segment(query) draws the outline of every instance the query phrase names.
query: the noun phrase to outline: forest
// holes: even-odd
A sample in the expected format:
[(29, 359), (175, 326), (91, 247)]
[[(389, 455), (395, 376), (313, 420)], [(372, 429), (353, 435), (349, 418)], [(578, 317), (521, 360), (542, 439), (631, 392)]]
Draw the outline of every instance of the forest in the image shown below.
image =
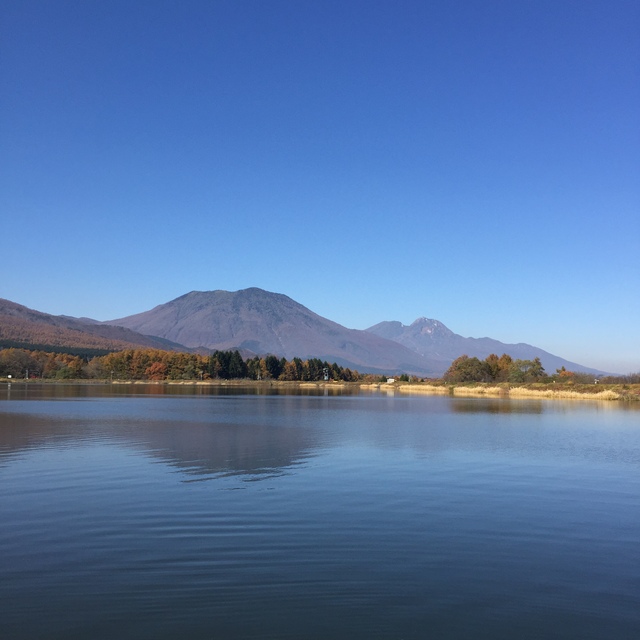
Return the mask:
[(70, 354), (28, 350), (17, 348), (0, 349), (0, 377), (23, 378), (66, 379), (145, 380), (154, 381), (175, 380), (247, 379), (256, 380), (318, 381), (323, 380), (359, 381), (362, 377), (360, 372), (315, 358), (304, 360), (297, 358), (289, 360), (272, 355), (243, 359), (239, 351), (217, 351), (207, 356), (194, 353), (171, 352), (152, 349), (129, 349), (89, 358)]

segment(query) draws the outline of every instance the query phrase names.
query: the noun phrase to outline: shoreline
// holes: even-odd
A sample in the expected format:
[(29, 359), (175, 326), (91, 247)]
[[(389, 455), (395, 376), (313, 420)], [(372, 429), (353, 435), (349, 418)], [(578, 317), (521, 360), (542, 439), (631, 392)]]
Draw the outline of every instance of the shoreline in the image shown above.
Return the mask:
[(89, 379), (67, 380), (43, 379), (16, 379), (0, 378), (0, 385), (29, 385), (34, 384), (57, 385), (77, 384), (91, 386), (101, 385), (134, 386), (148, 385), (159, 386), (223, 387), (242, 388), (273, 389), (307, 389), (328, 390), (351, 389), (361, 391), (388, 392), (410, 395), (430, 395), (460, 397), (520, 398), (543, 399), (569, 399), (632, 402), (640, 402), (640, 384), (613, 384), (579, 385), (544, 383), (516, 384), (504, 383), (499, 384), (488, 383), (450, 384), (442, 382), (392, 382), (296, 381), (266, 380), (164, 380), (160, 381), (142, 380), (107, 380)]

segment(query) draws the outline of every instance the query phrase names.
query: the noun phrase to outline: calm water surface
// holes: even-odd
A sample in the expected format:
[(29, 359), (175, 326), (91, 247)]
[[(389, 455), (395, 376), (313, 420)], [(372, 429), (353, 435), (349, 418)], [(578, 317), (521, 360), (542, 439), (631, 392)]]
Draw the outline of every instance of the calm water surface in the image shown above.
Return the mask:
[(611, 403), (359, 395), (263, 395), (198, 388), (37, 386), (0, 386), (0, 637), (5, 638), (136, 638), (410, 639), (425, 638), (640, 638), (640, 410)]

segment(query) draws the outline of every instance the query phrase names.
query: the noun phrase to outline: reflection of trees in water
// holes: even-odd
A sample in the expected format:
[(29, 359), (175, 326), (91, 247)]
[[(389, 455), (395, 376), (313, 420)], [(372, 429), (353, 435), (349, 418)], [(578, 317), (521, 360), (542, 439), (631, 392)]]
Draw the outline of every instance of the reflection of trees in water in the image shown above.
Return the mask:
[(513, 400), (505, 398), (457, 398), (452, 400), (451, 405), (451, 410), (455, 413), (478, 413), (501, 414), (542, 414), (544, 410), (543, 402), (539, 400)]
[(300, 463), (309, 456), (314, 447), (312, 430), (281, 427), (267, 424), (249, 424), (179, 422), (126, 419), (97, 421), (89, 426), (86, 419), (53, 418), (15, 413), (0, 413), (0, 465), (3, 458), (11, 458), (27, 450), (53, 446), (99, 443), (115, 444), (142, 451), (145, 455), (159, 459), (190, 474), (243, 475), (280, 475), (289, 467)]
[(147, 383), (132, 383), (128, 382), (79, 384), (56, 384), (33, 381), (19, 381), (0, 385), (0, 399), (10, 399), (15, 400), (28, 399), (100, 398), (157, 396), (180, 397), (266, 396), (329, 396), (358, 395), (360, 390), (357, 386), (335, 386), (310, 383), (290, 384), (283, 386), (276, 383), (226, 384), (215, 385)]
[[(50, 420), (40, 416), (26, 415), (15, 413), (6, 413), (0, 412), (0, 465), (9, 457), (13, 457), (26, 450), (39, 448), (46, 444), (51, 444), (54, 439), (69, 439), (75, 437), (62, 421), (58, 426)], [(51, 431), (53, 425), (55, 430)]]

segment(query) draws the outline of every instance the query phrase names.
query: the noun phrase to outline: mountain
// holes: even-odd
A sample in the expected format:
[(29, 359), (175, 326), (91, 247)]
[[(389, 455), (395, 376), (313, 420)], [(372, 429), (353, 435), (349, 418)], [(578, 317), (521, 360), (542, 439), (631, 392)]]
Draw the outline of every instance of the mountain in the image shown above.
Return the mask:
[(106, 325), (90, 319), (79, 319), (66, 316), (56, 316), (40, 312), (10, 301), (0, 298), (0, 347), (12, 346), (17, 347), (59, 350), (64, 347), (76, 351), (85, 349), (89, 351), (111, 351), (143, 347), (170, 350), (185, 348), (160, 338), (141, 335), (125, 328)]
[(485, 358), (492, 353), (499, 355), (506, 353), (515, 359), (531, 360), (539, 357), (546, 371), (551, 374), (563, 366), (568, 370), (599, 374), (604, 372), (574, 363), (549, 353), (541, 349), (524, 343), (508, 344), (489, 338), (466, 338), (451, 331), (439, 321), (421, 317), (408, 326), (396, 321), (384, 321), (365, 330), (382, 338), (392, 340), (412, 350), (428, 359), (444, 360), (450, 362), (461, 355), (465, 354), (471, 357)]
[(108, 324), (121, 326), (146, 335), (154, 335), (194, 348), (201, 347), (223, 350), (237, 349), (259, 355), (272, 354), (289, 359), (294, 357), (317, 358), (362, 371), (405, 372), (423, 376), (437, 376), (449, 366), (447, 362), (437, 357), (427, 358), (395, 342), (362, 330), (348, 329), (311, 311), (285, 295), (268, 292), (255, 287), (235, 292), (221, 291), (194, 291), (145, 312), (127, 317), (109, 321)]
[(251, 288), (235, 292), (221, 291), (191, 292), (148, 311), (104, 323), (89, 319), (49, 315), (0, 298), (0, 347), (15, 346), (45, 350), (71, 349), (75, 352), (111, 351), (134, 348), (150, 348), (187, 351), (193, 349), (240, 350), (243, 356), (273, 354), (280, 357), (318, 358), (364, 372), (407, 373), (425, 377), (440, 377), (454, 360), (462, 354), (484, 358), (491, 353), (507, 353), (515, 359), (532, 359), (539, 357), (546, 371), (552, 373), (563, 366), (569, 370), (599, 374), (603, 372), (574, 363), (527, 344), (506, 344), (490, 338), (466, 338), (454, 333), (439, 321), (421, 317), (408, 326), (396, 321), (382, 322), (364, 331), (346, 328), (313, 312), (285, 295)]

